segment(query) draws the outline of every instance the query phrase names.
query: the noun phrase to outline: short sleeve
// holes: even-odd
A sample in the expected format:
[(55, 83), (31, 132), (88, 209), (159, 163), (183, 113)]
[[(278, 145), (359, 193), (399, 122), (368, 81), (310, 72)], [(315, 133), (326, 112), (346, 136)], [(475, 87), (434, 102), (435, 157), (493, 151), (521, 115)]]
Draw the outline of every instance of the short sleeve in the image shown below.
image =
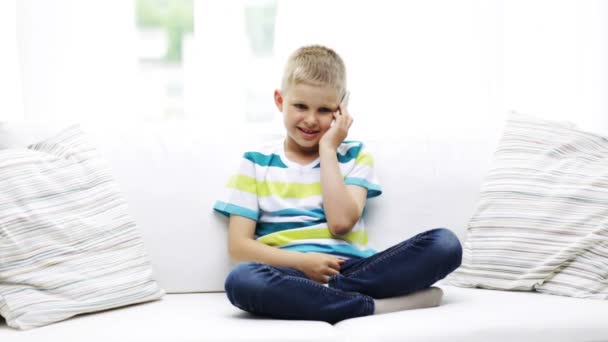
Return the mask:
[(226, 216), (235, 215), (246, 217), (251, 219), (257, 221), (259, 217), (259, 210), (257, 192), (255, 169), (255, 164), (247, 158), (245, 153), (242, 159), (239, 168), (236, 173), (231, 176), (226, 184), (223, 196), (215, 202), (213, 209), (218, 212)]
[(368, 189), (367, 198), (378, 197), (382, 192), (381, 187), (375, 170), (373, 157), (364, 144), (360, 144), (360, 146), (350, 147), (358, 150), (355, 150), (354, 165), (345, 177), (345, 185), (357, 185)]

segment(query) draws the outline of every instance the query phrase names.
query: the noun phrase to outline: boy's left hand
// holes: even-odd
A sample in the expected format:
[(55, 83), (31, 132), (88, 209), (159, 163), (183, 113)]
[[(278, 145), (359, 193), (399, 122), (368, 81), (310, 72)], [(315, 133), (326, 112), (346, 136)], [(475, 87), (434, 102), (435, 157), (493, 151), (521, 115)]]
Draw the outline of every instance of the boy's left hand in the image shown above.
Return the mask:
[(333, 113), (335, 121), (328, 131), (324, 134), (319, 143), (320, 147), (328, 147), (333, 150), (337, 150), (337, 149), (347, 136), (349, 128), (352, 124), (353, 120), (352, 116), (349, 114), (348, 110), (345, 105), (340, 104), (337, 111)]

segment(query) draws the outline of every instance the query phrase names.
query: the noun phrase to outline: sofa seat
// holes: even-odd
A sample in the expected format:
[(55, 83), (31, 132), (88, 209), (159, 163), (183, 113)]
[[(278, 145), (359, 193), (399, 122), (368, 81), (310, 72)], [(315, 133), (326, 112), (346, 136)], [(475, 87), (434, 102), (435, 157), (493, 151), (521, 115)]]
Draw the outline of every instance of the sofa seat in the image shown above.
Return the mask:
[(218, 341), (323, 341), (334, 342), (339, 341), (338, 330), (328, 323), (311, 321), (289, 321), (258, 318), (241, 311), (230, 304), (224, 293), (198, 293), (194, 294), (169, 294), (158, 301), (92, 314), (78, 316), (58, 323), (26, 331), (21, 331), (10, 328), (3, 321), (0, 325), (0, 341), (5, 342), (171, 342)]
[(444, 290), (444, 301), (440, 307), (364, 317), (343, 321), (333, 326), (324, 322), (275, 320), (254, 317), (235, 308), (226, 300), (225, 293), (169, 294), (159, 301), (78, 317), (55, 324), (27, 331), (18, 331), (0, 324), (0, 341), (21, 342), (40, 342), (100, 341), (141, 342), (164, 341), (168, 342), (195, 341), (413, 341), (427, 342), (526, 341), (533, 342), (586, 341), (591, 342), (608, 341), (606, 322), (608, 315), (608, 305), (605, 301), (576, 299), (536, 293), (512, 292), (462, 288), (446, 285), (440, 285)]
[(384, 341), (448, 342), (514, 342), (563, 342), (593, 342), (608, 341), (608, 302), (600, 300), (580, 299), (537, 293), (499, 291), (456, 287), (447, 285), (439, 285), (444, 291), (444, 299), (441, 306), (436, 308), (415, 310), (346, 320), (335, 325), (343, 341)]

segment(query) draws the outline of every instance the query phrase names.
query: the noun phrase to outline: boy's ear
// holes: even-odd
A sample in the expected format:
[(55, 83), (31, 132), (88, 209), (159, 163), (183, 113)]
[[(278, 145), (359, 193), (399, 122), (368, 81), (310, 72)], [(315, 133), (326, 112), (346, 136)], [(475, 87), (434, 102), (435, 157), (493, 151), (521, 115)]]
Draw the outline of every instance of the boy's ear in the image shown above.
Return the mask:
[(276, 89), (274, 92), (274, 96), (275, 104), (281, 113), (283, 110), (283, 102), (284, 100), (282, 95), (279, 89)]

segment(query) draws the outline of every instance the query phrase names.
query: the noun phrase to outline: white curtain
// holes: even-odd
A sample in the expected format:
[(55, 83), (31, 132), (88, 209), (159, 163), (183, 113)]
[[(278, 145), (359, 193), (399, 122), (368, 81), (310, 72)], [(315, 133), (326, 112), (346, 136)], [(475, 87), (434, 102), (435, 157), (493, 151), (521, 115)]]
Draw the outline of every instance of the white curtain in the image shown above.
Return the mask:
[(17, 0), (6, 0), (0, 2), (0, 42), (2, 42), (2, 48), (0, 52), (0, 121), (23, 119), (24, 112), (23, 105), (21, 70), (21, 66), (19, 61), (17, 35)]
[(137, 94), (135, 79), (137, 71), (134, 1), (114, 0), (18, 0), (19, 36), (22, 53), (25, 106), (26, 118), (34, 120), (65, 120), (74, 121), (106, 120), (115, 122), (132, 119), (138, 115), (133, 104)]

